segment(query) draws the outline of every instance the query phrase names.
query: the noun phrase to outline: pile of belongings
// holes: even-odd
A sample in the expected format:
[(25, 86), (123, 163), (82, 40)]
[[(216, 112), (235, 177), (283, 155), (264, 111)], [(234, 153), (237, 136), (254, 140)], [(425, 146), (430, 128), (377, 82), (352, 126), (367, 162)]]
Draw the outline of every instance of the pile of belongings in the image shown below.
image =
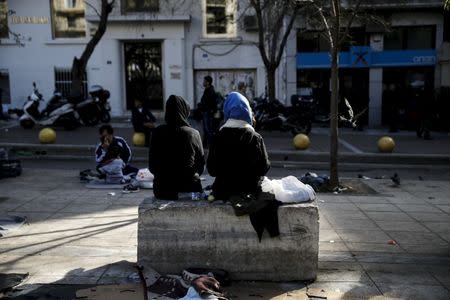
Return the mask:
[(147, 287), (147, 291), (150, 293), (163, 296), (167, 299), (194, 300), (208, 299), (211, 300), (220, 300), (227, 299), (222, 289), (222, 286), (226, 286), (230, 284), (231, 280), (227, 271), (220, 269), (188, 268), (183, 270), (181, 276), (173, 275), (162, 275), (158, 277), (154, 283)]
[(302, 183), (310, 185), (316, 192), (319, 191), (322, 186), (328, 184), (330, 179), (329, 176), (325, 175), (318, 175), (315, 173), (311, 172), (307, 172), (304, 176), (299, 179)]

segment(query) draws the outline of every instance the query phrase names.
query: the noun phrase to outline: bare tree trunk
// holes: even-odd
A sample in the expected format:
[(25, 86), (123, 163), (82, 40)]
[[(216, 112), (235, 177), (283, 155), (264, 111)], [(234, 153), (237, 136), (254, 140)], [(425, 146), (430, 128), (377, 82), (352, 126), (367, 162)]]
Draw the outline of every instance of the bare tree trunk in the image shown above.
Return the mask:
[(95, 48), (103, 36), (106, 31), (107, 25), (108, 17), (112, 10), (115, 0), (108, 2), (108, 0), (101, 0), (101, 6), (100, 21), (97, 29), (94, 35), (88, 43), (85, 48), (80, 58), (74, 57), (72, 65), (71, 73), (72, 77), (71, 90), (71, 97), (84, 97), (83, 92), (83, 75), (85, 72), (88, 61), (95, 49)]
[(267, 77), (267, 84), (269, 101), (271, 101), (271, 102), (275, 100), (275, 78), (276, 68), (272, 67), (266, 67)]
[(339, 186), (338, 165), (338, 103), (339, 99), (338, 72), (338, 53), (337, 49), (332, 49), (331, 78), (330, 120), (330, 180), (330, 184), (333, 188)]
[(331, 84), (330, 119), (330, 184), (333, 188), (339, 186), (338, 165), (338, 108), (339, 94), (338, 71), (340, 43), (340, 0), (331, 0), (332, 8), (332, 15), (334, 19), (332, 31), (331, 58)]

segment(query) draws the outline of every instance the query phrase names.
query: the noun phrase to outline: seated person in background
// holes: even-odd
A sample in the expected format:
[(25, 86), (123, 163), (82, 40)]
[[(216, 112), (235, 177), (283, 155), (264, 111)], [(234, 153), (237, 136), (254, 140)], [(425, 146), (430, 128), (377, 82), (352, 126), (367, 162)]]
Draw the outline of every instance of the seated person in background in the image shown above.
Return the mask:
[(97, 166), (97, 170), (104, 165), (110, 156), (107, 154), (111, 146), (117, 146), (120, 150), (119, 156), (125, 164), (125, 165), (122, 171), (124, 175), (135, 175), (138, 171), (138, 169), (129, 165), (131, 158), (131, 149), (123, 138), (113, 135), (113, 129), (109, 124), (103, 125), (99, 128), (100, 140), (101, 141), (97, 146), (95, 152)]
[(132, 109), (132, 123), (135, 132), (145, 133), (145, 143), (147, 147), (150, 142), (151, 134), (155, 126), (156, 119), (147, 106), (143, 106), (142, 102), (139, 100), (135, 100), (135, 108)]
[(159, 199), (178, 199), (178, 193), (187, 192), (201, 192), (202, 188), (200, 180), (200, 176), (204, 169), (204, 156), (202, 143), (200, 133), (191, 127), (187, 120), (190, 110), (189, 106), (182, 97), (171, 95), (166, 102), (165, 119), (166, 124), (158, 126), (152, 133), (152, 142), (150, 143), (149, 158), (149, 170), (154, 174), (153, 189), (155, 197)]
[(207, 162), (207, 168), (210, 175), (216, 177), (212, 189), (212, 193), (216, 199), (227, 200), (232, 196), (238, 195), (255, 194), (258, 190), (261, 177), (267, 173), (270, 167), (270, 164), (263, 139), (252, 127), (253, 119), (251, 109), (248, 101), (242, 94), (235, 92), (231, 92), (227, 97), (224, 104), (224, 124), (216, 135), (210, 147)]
[(109, 148), (102, 166), (98, 168), (98, 171), (106, 176), (106, 183), (113, 184), (118, 184), (125, 183), (124, 175), (122, 171), (125, 166), (125, 164), (121, 158), (120, 159), (120, 155), (121, 149), (117, 145), (113, 145), (109, 147)]

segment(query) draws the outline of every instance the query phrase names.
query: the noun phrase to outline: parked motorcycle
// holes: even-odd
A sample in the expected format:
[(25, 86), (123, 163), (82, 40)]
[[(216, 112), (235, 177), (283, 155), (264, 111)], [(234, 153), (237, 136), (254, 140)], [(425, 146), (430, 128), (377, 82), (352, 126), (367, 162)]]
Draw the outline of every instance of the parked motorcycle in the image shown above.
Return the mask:
[(38, 90), (34, 81), (33, 83), (33, 90), (23, 108), (23, 114), (19, 119), (20, 124), (23, 128), (28, 129), (33, 127), (37, 124), (43, 126), (62, 126), (64, 129), (69, 130), (75, 129), (79, 124), (73, 108), (73, 104), (67, 102), (62, 99), (61, 95), (55, 92), (54, 96), (50, 99), (46, 107), (41, 113), (39, 109), (40, 102), (43, 101), (43, 95)]
[(78, 115), (80, 121), (83, 125), (92, 126), (97, 125), (100, 121), (107, 124), (110, 120), (110, 106), (108, 102), (108, 99), (110, 95), (109, 91), (104, 89), (99, 85), (93, 85), (89, 91), (89, 95), (86, 99), (78, 98), (69, 98), (69, 101), (73, 104), (76, 111)]
[(255, 98), (255, 102), (253, 106), (253, 110), (256, 122), (255, 128), (257, 131), (262, 130), (266, 130), (273, 131), (271, 130), (289, 131), (294, 135), (301, 133), (308, 134), (312, 126), (300, 118), (301, 114), (297, 107), (285, 107), (279, 100), (269, 101), (267, 97), (259, 97)]
[(289, 115), (288, 122), (296, 124), (295, 129), (298, 132), (292, 132), (295, 134), (301, 133), (305, 134), (309, 134), (312, 128), (312, 125), (314, 118), (316, 106), (316, 102), (313, 97), (309, 96), (305, 96), (291, 95), (291, 107), (289, 107)]

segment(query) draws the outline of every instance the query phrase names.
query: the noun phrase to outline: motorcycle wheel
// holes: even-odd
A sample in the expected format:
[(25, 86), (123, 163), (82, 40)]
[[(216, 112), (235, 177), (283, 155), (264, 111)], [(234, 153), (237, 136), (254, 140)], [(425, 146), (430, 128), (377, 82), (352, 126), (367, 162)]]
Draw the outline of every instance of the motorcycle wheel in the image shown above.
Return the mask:
[(35, 124), (32, 120), (28, 119), (26, 119), (21, 121), (20, 120), (20, 125), (25, 129), (29, 129), (33, 128)]
[(66, 116), (63, 120), (61, 120), (63, 128), (66, 130), (73, 130), (77, 128), (79, 124), (78, 120), (76, 119), (74, 115), (68, 115), (70, 116)]
[(92, 116), (91, 118), (84, 120), (83, 119), (83, 123), (87, 126), (96, 126), (99, 122), (99, 120), (97, 116)]
[(101, 111), (100, 121), (104, 123), (109, 123), (111, 119), (111, 117), (109, 111), (103, 111), (102, 113)]

